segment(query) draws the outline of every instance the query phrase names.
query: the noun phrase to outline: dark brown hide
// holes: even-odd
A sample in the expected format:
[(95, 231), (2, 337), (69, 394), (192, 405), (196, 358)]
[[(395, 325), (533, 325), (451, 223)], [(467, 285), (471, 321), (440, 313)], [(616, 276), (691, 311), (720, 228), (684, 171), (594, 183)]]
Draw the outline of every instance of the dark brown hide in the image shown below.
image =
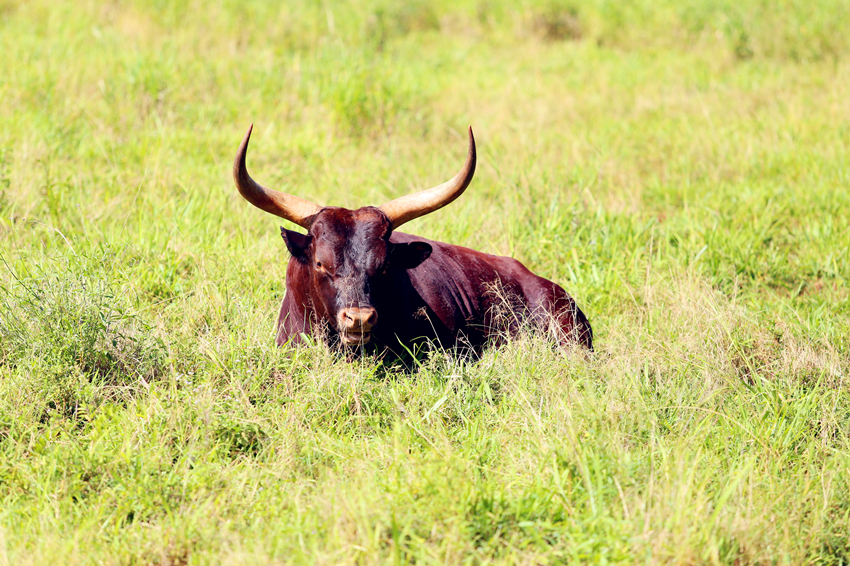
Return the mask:
[(315, 335), (321, 327), (332, 342), (346, 341), (343, 325), (358, 317), (355, 337), (363, 336), (369, 350), (401, 354), (420, 341), (435, 342), (445, 348), (479, 350), (487, 342), (515, 332), (525, 323), (549, 331), (561, 344), (578, 343), (592, 349), (592, 329), (586, 317), (561, 287), (532, 273), (516, 260), (482, 253), (474, 250), (393, 231), (385, 214), (377, 208), (365, 207), (357, 210), (329, 207), (319, 211), (307, 235), (282, 229), (282, 234), (292, 255), (287, 271), (286, 290), (278, 321), (277, 344), (300, 343), (302, 334)]

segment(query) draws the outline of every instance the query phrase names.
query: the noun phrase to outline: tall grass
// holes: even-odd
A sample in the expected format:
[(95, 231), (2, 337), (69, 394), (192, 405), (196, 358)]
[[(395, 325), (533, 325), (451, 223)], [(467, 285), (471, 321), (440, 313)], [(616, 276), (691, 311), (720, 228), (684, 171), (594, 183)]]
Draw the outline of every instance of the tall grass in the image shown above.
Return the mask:
[[(849, 81), (850, 32), (844, 3), (531, 1), (187, 2), (0, 1), (0, 463), (0, 564), (518, 563), (847, 564), (850, 559), (850, 406), (847, 377), (850, 370)], [(358, 207), (444, 181), (463, 160), (465, 125), (475, 126), (480, 159), (474, 183), (460, 201), (405, 228), (423, 236), (516, 257), (572, 293), (595, 327), (596, 353), (557, 352), (533, 336), (519, 336), (475, 361), (435, 353), (407, 373), (366, 358), (350, 364), (320, 343), (293, 351), (274, 347), (274, 318), (284, 287), (286, 253), (275, 220), (246, 204), (233, 188), (228, 171), (238, 142), (250, 122), (256, 123), (249, 167), (261, 182), (327, 204)]]

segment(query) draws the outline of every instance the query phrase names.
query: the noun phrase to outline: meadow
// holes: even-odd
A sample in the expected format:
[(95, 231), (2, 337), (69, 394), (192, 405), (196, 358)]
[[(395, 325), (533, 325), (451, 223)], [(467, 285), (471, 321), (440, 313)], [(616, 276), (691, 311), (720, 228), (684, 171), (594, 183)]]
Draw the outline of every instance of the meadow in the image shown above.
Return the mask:
[[(608, 0), (260, 1), (0, 0), (0, 565), (85, 564), (839, 564), (850, 564), (850, 102), (850, 20), (846, 1)], [(542, 338), (523, 334), (473, 360), (437, 352), (407, 371), (367, 358), (351, 363), (319, 343), (295, 350), (274, 346), (275, 321), (288, 259), (276, 219), (250, 206), (236, 193), (230, 173), (233, 156), (249, 123), (255, 124), (248, 166), (258, 182), (325, 204), (359, 208), (448, 180), (463, 163), (466, 125), (475, 128), (480, 162), (471, 188), (451, 206), (405, 225), (404, 231), (518, 259), (571, 292), (594, 326), (595, 352), (557, 351)]]

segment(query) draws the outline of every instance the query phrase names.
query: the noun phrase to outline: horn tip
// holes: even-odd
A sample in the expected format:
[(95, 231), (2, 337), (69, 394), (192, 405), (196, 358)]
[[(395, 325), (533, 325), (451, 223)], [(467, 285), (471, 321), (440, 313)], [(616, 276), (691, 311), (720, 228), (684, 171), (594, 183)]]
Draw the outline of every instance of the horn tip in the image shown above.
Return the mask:
[[(241, 145), (247, 148), (247, 144), (250, 139), (252, 133), (253, 127), (253, 123), (251, 123), (248, 128), (243, 138), (243, 141)], [(241, 148), (240, 146), (240, 153), (243, 149), (242, 146)]]

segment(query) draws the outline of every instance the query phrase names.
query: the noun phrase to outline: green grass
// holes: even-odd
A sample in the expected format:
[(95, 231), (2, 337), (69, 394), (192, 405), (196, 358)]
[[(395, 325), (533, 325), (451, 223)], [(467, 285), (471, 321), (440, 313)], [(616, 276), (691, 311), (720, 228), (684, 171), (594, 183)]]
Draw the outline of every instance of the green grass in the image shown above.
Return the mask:
[[(849, 564), (850, 560), (850, 286), (850, 27), (846, 2), (692, 0), (688, 3), (471, 0), (326, 2), (0, 1), (0, 564), (280, 564), (297, 563), (550, 564), (573, 563)], [(410, 373), (386, 369), (371, 359), (349, 364), (320, 344), (292, 351), (274, 347), (274, 324), (288, 258), (275, 219), (243, 202), (230, 180), (231, 159), (250, 122), (256, 124), (249, 165), (258, 181), (324, 203), (357, 208), (442, 182), (463, 163), (466, 124), (475, 127), (480, 159), (475, 181), (461, 200), (404, 228), (412, 233), (518, 258), (574, 295), (596, 330), (596, 353), (560, 352), (524, 335), (474, 361), (434, 355)]]

